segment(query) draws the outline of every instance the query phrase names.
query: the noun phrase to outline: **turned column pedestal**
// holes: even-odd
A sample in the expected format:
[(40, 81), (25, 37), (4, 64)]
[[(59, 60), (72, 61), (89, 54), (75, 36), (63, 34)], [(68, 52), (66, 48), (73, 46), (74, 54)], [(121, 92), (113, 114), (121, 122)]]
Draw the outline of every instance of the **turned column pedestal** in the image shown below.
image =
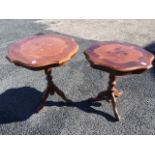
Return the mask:
[(97, 96), (93, 98), (89, 98), (88, 101), (90, 102), (94, 102), (102, 100), (105, 100), (112, 103), (113, 111), (117, 120), (120, 120), (120, 115), (117, 109), (117, 105), (116, 100), (117, 102), (117, 97), (123, 96), (122, 95), (123, 93), (117, 89), (116, 88), (116, 76), (112, 74), (110, 74), (109, 77), (108, 87), (106, 91), (104, 91), (100, 92)]
[(9, 49), (7, 57), (9, 61), (19, 66), (20, 66), (36, 71), (44, 70), (45, 72), (46, 77), (47, 81), (47, 87), (42, 96), (40, 105), (39, 106), (37, 110), (38, 111), (42, 109), (45, 104), (46, 100), (49, 95), (49, 94), (54, 95), (54, 93), (56, 93), (60, 96), (67, 102), (69, 102), (69, 101), (62, 91), (53, 83), (51, 74), (52, 70), (53, 67), (57, 67), (62, 66), (68, 62), (77, 52), (78, 50), (78, 46), (74, 39), (70, 37), (61, 35), (54, 35), (48, 34), (50, 35), (42, 35), (24, 39), (16, 43), (10, 44)]
[(52, 80), (52, 75), (51, 77), (52, 69), (53, 68), (49, 68), (45, 69), (46, 78), (47, 82), (47, 87), (44, 92), (41, 98), (40, 105), (38, 108), (38, 112), (44, 107), (47, 97), (48, 99), (49, 94), (51, 95), (55, 95), (53, 94), (56, 93), (60, 96), (61, 96), (61, 98), (67, 102), (71, 102), (71, 100), (69, 100), (61, 90), (56, 86)]
[(96, 97), (88, 99), (88, 101), (98, 101), (104, 99), (111, 102), (112, 104), (114, 114), (117, 120), (120, 120), (120, 114), (118, 113), (117, 106), (118, 103), (116, 102), (118, 97), (122, 95), (122, 94), (123, 93), (116, 89), (116, 76), (121, 76), (131, 74), (138, 74), (143, 72), (151, 68), (154, 57), (153, 55), (142, 48), (136, 45), (127, 43), (106, 41), (104, 42), (100, 42), (91, 46), (84, 52), (86, 57), (90, 63), (93, 68), (108, 72), (110, 74), (109, 78), (109, 82), (107, 90), (99, 93)]

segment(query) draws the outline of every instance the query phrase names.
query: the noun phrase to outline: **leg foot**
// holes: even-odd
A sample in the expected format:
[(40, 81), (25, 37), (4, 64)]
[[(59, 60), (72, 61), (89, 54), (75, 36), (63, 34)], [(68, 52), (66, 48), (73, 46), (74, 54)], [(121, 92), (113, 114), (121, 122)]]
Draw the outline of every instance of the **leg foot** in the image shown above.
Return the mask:
[(117, 121), (119, 121), (121, 117), (120, 116), (119, 111), (118, 113), (117, 107), (115, 95), (116, 94), (112, 93), (112, 101), (111, 99), (113, 111)]
[(50, 68), (46, 68), (45, 71), (47, 82), (47, 87), (42, 96), (40, 104), (37, 110), (38, 113), (44, 106), (46, 102), (46, 100), (49, 95), (49, 94), (54, 95), (54, 93), (56, 93), (60, 96), (67, 102), (72, 102), (72, 101), (68, 99), (62, 91), (53, 83), (51, 73), (52, 69)]
[(52, 82), (51, 84), (52, 78), (51, 73), (52, 69), (51, 68), (47, 68), (46, 70), (45, 68), (45, 72), (47, 81), (47, 87), (42, 96), (40, 104), (37, 110), (38, 113), (41, 109), (43, 109), (44, 106), (46, 102), (47, 97), (48, 99), (49, 94), (52, 94), (50, 93), (54, 94), (54, 91), (52, 87)]
[(109, 88), (108, 89), (110, 93), (110, 95), (113, 111), (115, 116), (118, 122), (120, 120), (120, 116), (118, 110), (117, 111), (116, 97), (120, 96), (121, 95), (123, 94), (115, 88), (116, 82), (116, 76), (112, 75), (109, 76), (110, 79), (109, 84)]
[(41, 98), (41, 101), (39, 106), (37, 110), (38, 113), (41, 109), (43, 109), (44, 106), (47, 98), (48, 98), (50, 91), (50, 87), (47, 87), (47, 88), (44, 92)]
[(90, 98), (85, 101), (92, 102), (94, 102), (99, 101), (105, 99), (109, 102), (113, 103), (112, 104), (113, 110), (115, 116), (118, 121), (120, 120), (120, 116), (118, 110), (117, 111), (116, 97), (118, 97), (122, 96), (123, 93), (117, 89), (115, 88), (116, 82), (116, 76), (111, 74), (110, 73), (109, 80), (109, 85), (107, 91), (100, 92), (97, 96), (98, 97), (92, 98)]

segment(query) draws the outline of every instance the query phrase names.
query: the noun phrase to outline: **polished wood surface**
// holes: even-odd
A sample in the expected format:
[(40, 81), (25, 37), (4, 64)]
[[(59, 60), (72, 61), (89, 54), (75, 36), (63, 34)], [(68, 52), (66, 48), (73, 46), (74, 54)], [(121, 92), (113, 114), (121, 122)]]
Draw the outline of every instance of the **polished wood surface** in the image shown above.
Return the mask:
[(42, 96), (40, 104), (37, 110), (38, 113), (44, 106), (47, 98), (48, 98), (49, 94), (54, 95), (54, 93), (57, 93), (60, 97), (61, 95), (61, 98), (67, 102), (71, 102), (72, 101), (68, 99), (65, 95), (54, 83), (52, 79), (51, 72), (52, 72), (52, 68), (48, 68), (44, 70), (46, 71), (45, 72), (47, 81), (47, 87), (44, 92)]
[(44, 70), (45, 72), (47, 83), (47, 87), (44, 92), (42, 96), (40, 104), (37, 110), (37, 112), (43, 108), (46, 102), (46, 100), (49, 95), (49, 94), (54, 95), (54, 93), (56, 93), (60, 96), (67, 102), (71, 102), (59, 88), (53, 83), (51, 74), (52, 70), (52, 67), (60, 66), (66, 63), (76, 54), (78, 50), (78, 46), (74, 39), (70, 37), (59, 35), (40, 35), (42, 36), (37, 36), (25, 39), (13, 44), (9, 46), (7, 59), (13, 63), (17, 65), (25, 67), (32, 70)]
[(101, 42), (94, 45), (93, 45), (85, 51), (85, 54), (87, 58), (90, 62), (92, 66), (92, 67), (103, 70), (107, 71), (107, 72), (115, 74), (120, 75), (131, 73), (137, 73), (142, 72), (152, 67), (152, 62), (154, 58), (154, 56), (150, 53), (142, 48), (136, 45), (127, 43), (115, 42)]
[(12, 62), (18, 65), (23, 65), (21, 66), (27, 67), (31, 69), (42, 69), (47, 66), (49, 66), (53, 67), (65, 64), (68, 60), (69, 60), (76, 54), (78, 50), (78, 46), (76, 42), (70, 37), (59, 35), (40, 35), (42, 36), (37, 36), (25, 39), (13, 44), (9, 46), (7, 58)]
[(100, 92), (97, 96), (93, 98), (90, 98), (86, 101), (90, 102), (94, 102), (102, 100), (106, 100), (107, 102), (111, 102), (112, 104), (113, 111), (115, 116), (116, 120), (119, 121), (121, 117), (117, 109), (117, 105), (116, 100), (117, 102), (117, 97), (123, 96), (122, 95), (123, 93), (116, 88), (116, 76), (111, 74), (109, 76), (109, 81), (107, 90)]
[(89, 102), (93, 102), (98, 101), (105, 99), (109, 102), (109, 100), (112, 104), (114, 114), (117, 120), (119, 121), (121, 117), (117, 109), (117, 97), (121, 96), (122, 92), (117, 89), (116, 88), (116, 76), (124, 75), (128, 74), (141, 73), (151, 68), (154, 57), (153, 55), (142, 48), (136, 45), (127, 43), (113, 42), (101, 42), (94, 45), (93, 45), (84, 52), (86, 57), (90, 63), (93, 68), (99, 69), (107, 72), (110, 73), (109, 80), (109, 84), (107, 90), (105, 91), (100, 92), (96, 97), (90, 98), (88, 100)]

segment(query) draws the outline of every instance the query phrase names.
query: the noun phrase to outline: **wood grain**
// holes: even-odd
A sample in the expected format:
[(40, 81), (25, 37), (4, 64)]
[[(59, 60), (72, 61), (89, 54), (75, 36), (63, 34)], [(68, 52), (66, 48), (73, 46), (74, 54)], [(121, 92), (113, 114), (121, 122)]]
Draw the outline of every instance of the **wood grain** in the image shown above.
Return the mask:
[(142, 72), (152, 67), (152, 61), (154, 60), (154, 56), (150, 53), (142, 48), (136, 45), (127, 43), (115, 42), (101, 42), (93, 45), (85, 51), (86, 58), (88, 59), (92, 66), (93, 67), (99, 69), (104, 70), (110, 73), (117, 75), (132, 73), (138, 73), (142, 71)]
[(108, 101), (111, 101), (113, 110), (115, 116), (117, 121), (121, 120), (119, 119), (121, 118), (117, 108), (117, 97), (121, 96), (122, 92), (117, 89), (116, 86), (116, 76), (121, 75), (137, 73), (140, 73), (151, 68), (152, 66), (152, 61), (154, 60), (154, 56), (150, 53), (142, 48), (136, 45), (127, 43), (113, 42), (101, 42), (93, 45), (84, 52), (86, 57), (90, 63), (93, 68), (96, 68), (110, 73), (108, 87), (106, 91), (103, 91), (99, 93), (96, 97), (90, 98), (87, 101), (93, 102), (98, 101), (105, 99)]
[(21, 66), (27, 67), (31, 69), (42, 69), (46, 66), (54, 67), (57, 66), (62, 65), (72, 58), (77, 52), (78, 50), (78, 46), (76, 42), (70, 37), (59, 35), (40, 35), (42, 36), (37, 36), (25, 39), (13, 44), (9, 46), (7, 58), (12, 62), (18, 65), (23, 65)]

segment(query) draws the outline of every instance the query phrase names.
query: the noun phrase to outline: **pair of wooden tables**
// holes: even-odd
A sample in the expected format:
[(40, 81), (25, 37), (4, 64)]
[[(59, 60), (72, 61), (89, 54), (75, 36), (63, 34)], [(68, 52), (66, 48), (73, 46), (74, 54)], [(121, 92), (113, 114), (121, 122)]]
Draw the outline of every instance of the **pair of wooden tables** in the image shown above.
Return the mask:
[[(47, 81), (47, 87), (42, 96), (40, 106), (38, 107), (38, 111), (44, 107), (47, 98), (49, 94), (53, 95), (55, 92), (59, 95), (67, 102), (71, 102), (59, 88), (53, 83), (51, 73), (53, 67), (61, 66), (65, 64), (76, 54), (78, 50), (78, 46), (74, 39), (70, 37), (66, 36), (58, 35), (40, 35), (42, 36), (37, 36), (25, 39), (11, 45), (10, 44), (7, 57), (9, 61), (19, 66), (22, 66), (32, 70), (44, 70), (46, 75)], [(134, 74), (141, 73), (151, 68), (154, 57), (153, 55), (142, 48), (136, 45), (127, 43), (117, 42), (111, 42), (109, 41), (105, 42), (101, 42), (97, 43), (86, 49), (84, 53), (93, 68), (105, 71), (110, 74), (109, 79), (109, 85), (106, 91), (100, 92), (95, 98), (90, 98), (86, 101), (93, 102), (105, 99), (108, 101), (111, 101), (114, 113), (117, 120), (120, 120), (120, 116), (117, 109), (117, 97), (121, 96), (123, 93), (116, 88), (116, 77), (128, 74)]]

